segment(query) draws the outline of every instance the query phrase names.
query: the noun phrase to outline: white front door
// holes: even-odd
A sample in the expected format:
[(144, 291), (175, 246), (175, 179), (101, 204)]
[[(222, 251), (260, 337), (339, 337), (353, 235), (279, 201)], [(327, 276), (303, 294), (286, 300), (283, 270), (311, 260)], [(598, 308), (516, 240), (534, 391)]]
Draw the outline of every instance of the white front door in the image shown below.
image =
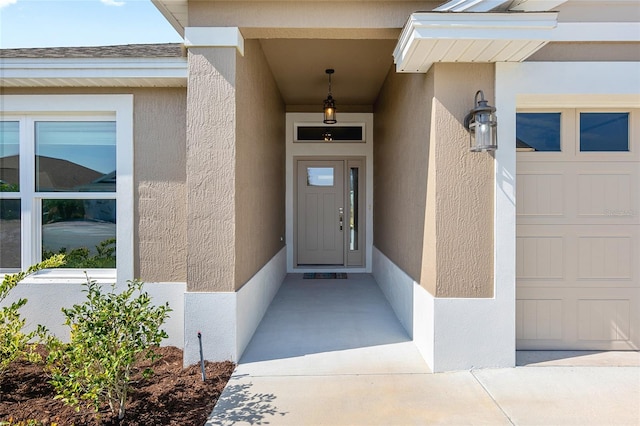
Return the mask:
[(344, 167), (344, 160), (298, 160), (297, 165), (297, 261), (298, 265), (344, 265), (345, 238), (346, 232), (345, 224)]

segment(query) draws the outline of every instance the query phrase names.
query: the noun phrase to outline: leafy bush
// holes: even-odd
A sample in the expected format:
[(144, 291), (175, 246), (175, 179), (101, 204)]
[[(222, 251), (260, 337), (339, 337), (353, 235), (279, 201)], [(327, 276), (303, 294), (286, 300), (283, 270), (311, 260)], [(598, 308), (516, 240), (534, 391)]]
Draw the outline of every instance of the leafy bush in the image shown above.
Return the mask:
[[(33, 345), (29, 342), (36, 336), (44, 336), (44, 328), (40, 327), (36, 330), (26, 334), (22, 330), (26, 322), (19, 313), (19, 309), (27, 303), (27, 299), (21, 298), (10, 305), (0, 308), (0, 379), (11, 362), (23, 356), (33, 360), (36, 355), (33, 351)], [(57, 255), (30, 267), (26, 272), (20, 272), (13, 274), (6, 274), (0, 286), (0, 303), (4, 300), (12, 289), (16, 287), (18, 283), (28, 275), (42, 269), (58, 267), (64, 264), (64, 255)]]
[[(65, 255), (66, 261), (65, 266), (69, 268), (116, 268), (116, 239), (112, 238), (100, 242), (96, 247), (97, 255), (91, 256), (88, 248), (84, 247), (73, 249), (68, 252), (66, 248), (62, 248), (56, 253)], [(48, 258), (56, 255), (54, 251), (43, 250), (42, 258)]]
[[(97, 412), (101, 404), (107, 402), (113, 414), (117, 411), (119, 420), (124, 417), (126, 401), (134, 362), (142, 357), (156, 359), (153, 347), (159, 344), (163, 338), (168, 337), (165, 331), (160, 329), (171, 310), (168, 304), (153, 307), (149, 294), (142, 291), (143, 283), (137, 280), (128, 281), (127, 289), (117, 295), (114, 284), (110, 292), (103, 292), (100, 285), (88, 279), (86, 285), (87, 299), (84, 303), (62, 310), (66, 318), (65, 324), (71, 328), (70, 343), (65, 344), (53, 337), (49, 343), (48, 367), (52, 375), (51, 383), (56, 391), (56, 397), (79, 410), (80, 404), (85, 404)], [(148, 377), (153, 371), (147, 370), (143, 374)]]

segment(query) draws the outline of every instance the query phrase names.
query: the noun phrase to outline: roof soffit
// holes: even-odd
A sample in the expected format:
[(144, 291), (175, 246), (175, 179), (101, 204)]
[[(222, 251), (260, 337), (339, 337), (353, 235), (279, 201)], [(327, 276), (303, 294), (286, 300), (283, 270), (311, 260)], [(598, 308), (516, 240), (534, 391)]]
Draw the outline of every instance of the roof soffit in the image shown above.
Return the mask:
[(402, 33), (394, 52), (394, 57), (397, 72), (427, 72), (434, 62), (477, 62), (481, 63), (504, 62), (521, 62), (545, 45), (550, 39), (550, 33), (557, 25), (557, 12), (524, 13), (428, 12), (412, 14)]

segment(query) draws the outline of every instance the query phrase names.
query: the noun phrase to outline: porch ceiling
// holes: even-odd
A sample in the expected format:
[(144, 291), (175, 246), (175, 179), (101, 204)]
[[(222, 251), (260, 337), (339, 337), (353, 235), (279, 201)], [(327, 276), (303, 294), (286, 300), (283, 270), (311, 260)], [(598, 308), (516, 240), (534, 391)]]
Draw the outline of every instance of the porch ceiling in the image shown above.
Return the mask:
[(332, 77), (332, 92), (337, 104), (338, 108), (364, 111), (374, 103), (385, 78), (393, 63), (393, 51), (396, 44), (396, 39), (360, 40), (261, 39), (261, 44), (274, 77), (286, 104), (292, 110), (303, 111), (307, 110), (320, 111), (323, 99), (327, 96), (328, 78), (324, 71), (328, 68), (334, 68), (335, 72)]

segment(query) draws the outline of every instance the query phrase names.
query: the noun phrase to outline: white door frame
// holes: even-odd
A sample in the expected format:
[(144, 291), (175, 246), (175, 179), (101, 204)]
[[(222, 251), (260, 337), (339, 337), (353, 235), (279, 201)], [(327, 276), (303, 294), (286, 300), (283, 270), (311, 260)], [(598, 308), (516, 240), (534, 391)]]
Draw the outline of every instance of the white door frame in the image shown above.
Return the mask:
[(347, 125), (351, 123), (365, 123), (365, 143), (344, 143), (338, 142), (320, 143), (294, 143), (294, 123), (316, 123), (322, 127), (323, 113), (286, 113), (286, 229), (287, 273), (318, 272), (326, 271), (326, 267), (296, 267), (294, 263), (294, 186), (293, 181), (295, 177), (295, 157), (364, 157), (366, 178), (365, 185), (365, 263), (364, 267), (331, 267), (331, 271), (342, 272), (363, 272), (370, 273), (372, 264), (373, 228), (373, 113), (339, 113), (337, 126)]

